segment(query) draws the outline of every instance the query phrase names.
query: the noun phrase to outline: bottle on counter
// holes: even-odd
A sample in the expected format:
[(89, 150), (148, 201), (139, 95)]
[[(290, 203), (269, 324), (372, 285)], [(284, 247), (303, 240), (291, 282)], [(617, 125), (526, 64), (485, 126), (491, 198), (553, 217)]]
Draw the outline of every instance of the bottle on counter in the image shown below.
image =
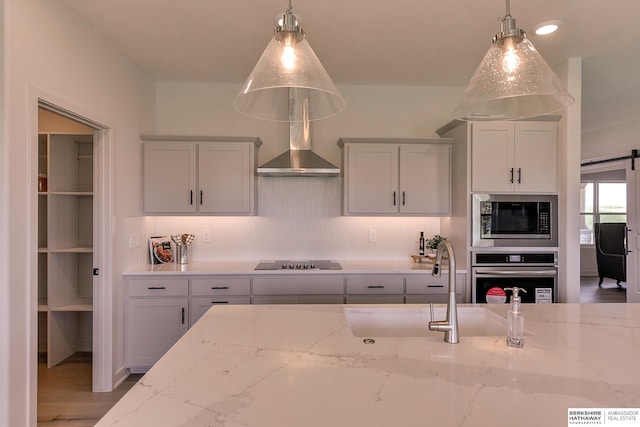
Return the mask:
[(419, 245), (419, 255), (425, 255), (425, 243), (424, 232), (420, 232)]
[(510, 302), (510, 307), (507, 316), (507, 336), (506, 340), (508, 346), (522, 348), (524, 343), (524, 317), (521, 311), (521, 299), (518, 292), (522, 292), (526, 293), (526, 290), (515, 286), (511, 288), (505, 288), (505, 290), (511, 290), (512, 294)]

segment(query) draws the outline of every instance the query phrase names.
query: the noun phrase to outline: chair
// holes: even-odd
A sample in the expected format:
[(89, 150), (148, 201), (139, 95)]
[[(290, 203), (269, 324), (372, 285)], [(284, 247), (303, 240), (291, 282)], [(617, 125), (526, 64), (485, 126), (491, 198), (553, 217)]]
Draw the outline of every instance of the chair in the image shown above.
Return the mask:
[(605, 277), (616, 280), (619, 287), (621, 282), (626, 282), (626, 249), (625, 245), (626, 233), (626, 223), (595, 223), (594, 226), (597, 266), (599, 278), (599, 286), (601, 287)]

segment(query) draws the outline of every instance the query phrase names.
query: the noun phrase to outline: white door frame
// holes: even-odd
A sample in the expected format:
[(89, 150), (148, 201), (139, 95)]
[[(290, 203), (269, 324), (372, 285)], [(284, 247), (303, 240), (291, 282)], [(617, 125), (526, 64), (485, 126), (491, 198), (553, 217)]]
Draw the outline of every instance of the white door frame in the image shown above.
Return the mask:
[[(625, 170), (625, 177), (627, 188), (627, 227), (629, 228), (628, 239), (628, 246), (629, 252), (627, 256), (627, 290), (626, 294), (627, 302), (640, 302), (640, 294), (637, 290), (639, 268), (638, 263), (640, 259), (638, 256), (638, 251), (640, 239), (640, 222), (638, 202), (640, 201), (637, 191), (639, 187), (637, 180), (640, 179), (640, 174), (631, 169), (631, 161), (627, 159), (623, 160), (618, 160), (581, 167), (581, 173), (593, 173), (617, 170)], [(636, 161), (636, 169), (640, 166), (640, 161)], [(603, 160), (601, 159), (590, 159), (593, 160)]]
[[(92, 386), (94, 392), (112, 391), (114, 386), (112, 346), (113, 348), (113, 287), (112, 283), (113, 257), (113, 230), (115, 226), (113, 222), (114, 203), (113, 196), (113, 154), (112, 127), (108, 120), (101, 119), (93, 113), (34, 87), (29, 87), (29, 125), (31, 137), (30, 174), (33, 180), (30, 188), (36, 188), (38, 157), (38, 107), (44, 108), (94, 128), (94, 153), (98, 156), (94, 173), (94, 184), (97, 188), (98, 197), (94, 201), (94, 233), (99, 243), (94, 242), (94, 268), (99, 268), (100, 275), (93, 277), (93, 341)], [(37, 284), (37, 232), (38, 228), (37, 215), (38, 203), (36, 191), (29, 199), (31, 216), (29, 236), (32, 257), (29, 272), (29, 318), (37, 322), (38, 293)], [(37, 411), (37, 367), (38, 363), (37, 328), (31, 327), (28, 348), (30, 374), (28, 389), (32, 418)], [(31, 421), (35, 426), (35, 417)]]

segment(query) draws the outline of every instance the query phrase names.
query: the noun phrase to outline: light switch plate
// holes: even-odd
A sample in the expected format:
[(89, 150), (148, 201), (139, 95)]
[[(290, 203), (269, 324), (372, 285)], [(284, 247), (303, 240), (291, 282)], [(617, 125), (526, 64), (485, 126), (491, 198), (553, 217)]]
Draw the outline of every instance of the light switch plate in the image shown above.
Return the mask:
[(203, 233), (203, 237), (202, 239), (203, 243), (211, 243), (211, 233), (210, 229), (204, 229), (202, 235)]
[(375, 243), (377, 240), (377, 233), (376, 229), (369, 229), (369, 233), (368, 240), (370, 243)]

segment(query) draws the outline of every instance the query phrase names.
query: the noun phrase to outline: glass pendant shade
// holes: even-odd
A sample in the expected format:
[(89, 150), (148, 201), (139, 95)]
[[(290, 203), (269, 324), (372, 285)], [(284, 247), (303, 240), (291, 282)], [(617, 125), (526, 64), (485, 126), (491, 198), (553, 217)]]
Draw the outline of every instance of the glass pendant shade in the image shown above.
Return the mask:
[(234, 103), (234, 107), (240, 112), (253, 117), (267, 120), (291, 122), (303, 120), (302, 115), (290, 113), (290, 105), (298, 105), (303, 102), (308, 102), (308, 116), (305, 120), (319, 120), (338, 114), (345, 108), (345, 102), (304, 36), (302, 30), (277, 32), (268, 45), (244, 84)]
[(516, 120), (559, 112), (571, 105), (575, 100), (567, 91), (562, 83), (527, 38), (524, 32), (515, 28), (515, 21), (507, 11), (501, 33), (495, 36), (492, 44), (469, 83), (461, 101), (454, 111), (453, 116), (461, 120)]

